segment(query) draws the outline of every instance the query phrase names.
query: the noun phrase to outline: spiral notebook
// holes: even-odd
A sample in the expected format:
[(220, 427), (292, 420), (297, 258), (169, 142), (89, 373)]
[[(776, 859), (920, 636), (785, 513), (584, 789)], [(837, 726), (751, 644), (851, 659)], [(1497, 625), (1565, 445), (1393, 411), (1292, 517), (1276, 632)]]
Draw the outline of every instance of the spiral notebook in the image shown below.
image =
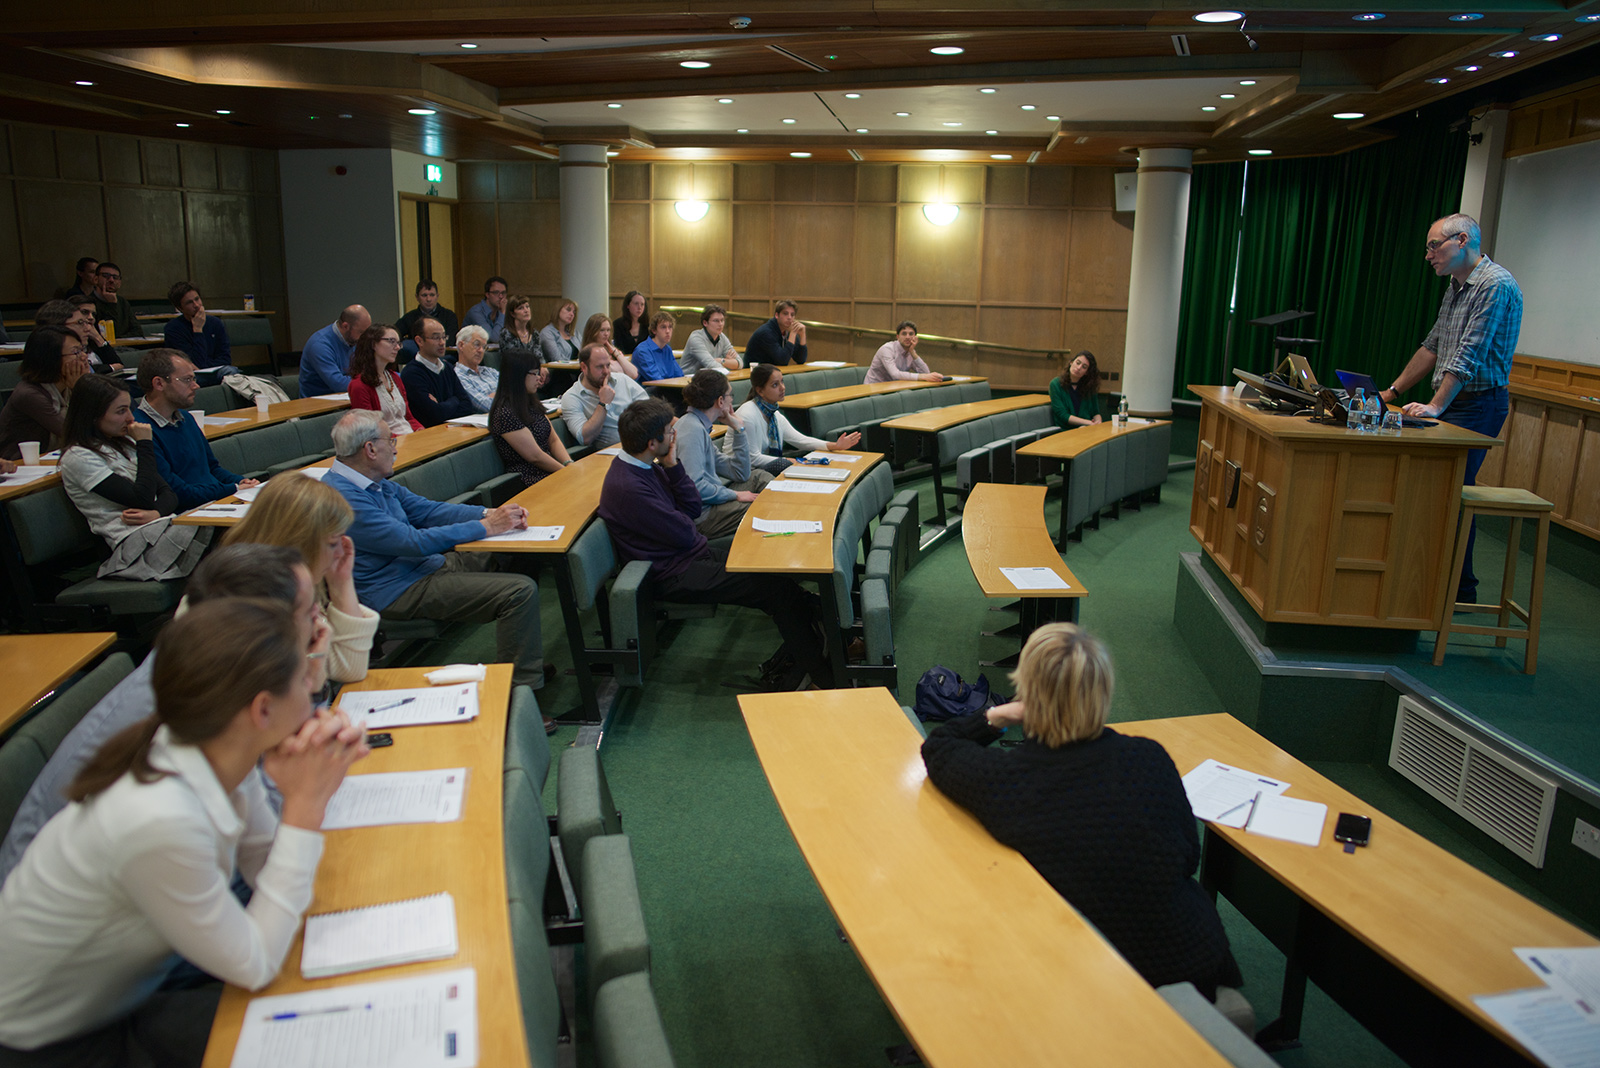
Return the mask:
[(304, 978), (313, 979), (388, 966), (453, 957), (459, 952), (453, 897), (446, 891), (431, 896), (306, 917), (300, 972)]

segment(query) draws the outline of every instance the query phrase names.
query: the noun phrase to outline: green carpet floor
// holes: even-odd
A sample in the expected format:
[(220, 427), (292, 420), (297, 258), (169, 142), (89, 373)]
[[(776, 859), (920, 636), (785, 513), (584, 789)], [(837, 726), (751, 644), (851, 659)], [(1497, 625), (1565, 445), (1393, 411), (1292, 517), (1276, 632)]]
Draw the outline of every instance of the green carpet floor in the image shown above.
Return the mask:
[[(755, 612), (722, 609), (715, 618), (688, 621), (666, 637), (646, 691), (624, 691), (601, 754), (631, 842), (653, 947), (652, 976), (676, 1059), (683, 1068), (723, 1068), (730, 1065), (883, 1066), (886, 1048), (905, 1039), (835, 923), (782, 820), (740, 719), (730, 678), (749, 671), (777, 645), (776, 630)], [(1080, 622), (1107, 641), (1118, 671), (1112, 721), (1226, 711), (1171, 622), (1179, 553), (1194, 550), (1186, 519), (1193, 474), (1184, 470), (1165, 485), (1162, 503), (1105, 523), (1068, 548), (1065, 558), (1088, 592)], [(902, 698), (909, 702), (917, 675), (939, 662), (973, 679), (981, 661), (1013, 652), (1016, 642), (979, 636), (1012, 622), (1011, 614), (991, 612), (970, 574), (958, 533), (925, 554), (901, 586), (894, 611)], [(1559, 685), (1562, 701), (1589, 664), (1597, 618), (1595, 590), (1554, 591), (1539, 679), (1530, 685), (1504, 669), (1505, 654), (1451, 656), (1439, 677), (1417, 674), (1448, 693), (1451, 674), (1511, 695)], [(1399, 1061), (1313, 987), (1308, 998), (1302, 1048), (1278, 1054), (1279, 1063), (1298, 1066), (1391, 1065)], [(1320, 765), (1318, 769), (1468, 860), (1515, 884), (1515, 862), (1485, 855), (1458, 840), (1427, 811), (1367, 766)], [(1224, 902), (1223, 917), (1248, 982), (1245, 989), (1263, 1023), (1276, 1013), (1285, 958)], [(484, 660), (493, 656), (492, 628), (484, 627), (420, 651), (418, 661)], [(568, 663), (557, 598), (545, 582), (543, 619), (547, 655), (560, 666)], [(559, 715), (578, 702), (574, 678), (563, 675), (540, 696), (546, 711)], [(1591, 729), (1568, 722), (1578, 709), (1564, 709), (1556, 732)], [(1010, 692), (1009, 679), (990, 668), (994, 689)], [(557, 749), (574, 741), (572, 727), (551, 739)], [(931, 489), (923, 482), (923, 514), (931, 514)], [(1053, 526), (1058, 505), (1052, 498), (1045, 510)], [(546, 803), (554, 806), (554, 773)]]

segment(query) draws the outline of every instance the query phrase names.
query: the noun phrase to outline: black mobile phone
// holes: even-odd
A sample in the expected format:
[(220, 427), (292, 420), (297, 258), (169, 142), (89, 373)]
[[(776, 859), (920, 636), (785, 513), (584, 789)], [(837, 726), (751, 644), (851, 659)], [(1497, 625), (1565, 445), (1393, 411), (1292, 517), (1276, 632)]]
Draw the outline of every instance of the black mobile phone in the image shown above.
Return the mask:
[(393, 743), (392, 735), (387, 732), (367, 733), (366, 741), (370, 748), (376, 749), (391, 746)]
[(1334, 831), (1335, 840), (1358, 846), (1368, 845), (1371, 831), (1371, 817), (1342, 812), (1338, 817)]

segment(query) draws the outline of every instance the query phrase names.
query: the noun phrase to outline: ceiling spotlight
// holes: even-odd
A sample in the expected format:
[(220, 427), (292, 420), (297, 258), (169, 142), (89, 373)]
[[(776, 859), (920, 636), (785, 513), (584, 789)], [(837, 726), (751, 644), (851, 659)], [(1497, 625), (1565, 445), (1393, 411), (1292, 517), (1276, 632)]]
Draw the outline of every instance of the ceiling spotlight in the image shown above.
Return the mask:
[(1203, 112), (1213, 112), (1217, 110), (1217, 106), (1207, 105), (1200, 108)]
[(964, 48), (953, 46), (940, 46), (929, 49), (932, 54), (944, 56), (950, 56), (959, 55), (964, 53)]
[(1466, 73), (1471, 73), (1479, 71), (1481, 67), (1475, 64), (1470, 64), (1466, 65), (1457, 66), (1455, 70)]
[(1032, 104), (1025, 104), (1020, 106), (1021, 110), (1028, 111), (1032, 111), (1036, 109), (1036, 106)]
[(948, 127), (958, 127), (964, 124), (960, 122), (956, 121), (947, 121), (942, 123), (943, 126)]
[(953, 204), (935, 203), (924, 204), (922, 211), (927, 220), (937, 226), (948, 226), (959, 216), (959, 207)]
[(855, 132), (864, 134), (870, 132), (870, 130), (866, 128), (857, 128)]
[(996, 160), (1010, 160), (1014, 157), (1010, 154), (990, 154), (990, 158)]
[(1553, 43), (1561, 40), (1563, 35), (1558, 33), (1545, 33), (1531, 36), (1529, 39), (1534, 42), (1547, 43)]
[(788, 154), (793, 158), (810, 158), (812, 154), (809, 152), (795, 151)]
[(218, 115), (223, 116), (231, 115), (233, 111), (226, 109), (217, 109), (215, 113)]
[(610, 109), (619, 109), (623, 107), (623, 104), (618, 102), (612, 102), (605, 105)]
[(740, 128), (736, 130), (736, 133), (743, 134), (748, 134), (750, 131), (746, 128)]
[(432, 116), (437, 114), (436, 109), (426, 108), (413, 108), (408, 110), (408, 114), (416, 116)]
[(1353, 15), (1351, 20), (1361, 22), (1370, 22), (1382, 20), (1386, 17), (1384, 13), (1370, 12)]
[(1451, 80), (1447, 77), (1435, 77), (1424, 80), (1429, 84), (1442, 85), (1448, 84)]
[(1254, 156), (1268, 156), (1272, 154), (1272, 150), (1268, 149), (1250, 149), (1247, 154)]
[(994, 88), (988, 87), (978, 89), (980, 93), (988, 94), (992, 94), (998, 91)]
[(784, 118), (781, 120), (783, 124), (796, 124), (797, 120), (794, 118)]
[(705, 69), (711, 66), (710, 62), (699, 60), (686, 60), (680, 62), (679, 66), (688, 69)]
[(984, 132), (988, 135), (998, 135), (999, 130), (987, 130)]
[(720, 104), (731, 104), (734, 102), (732, 98), (720, 98), (716, 101)]
[(469, 50), (476, 49), (480, 46), (475, 43), (468, 43), (464, 42), (459, 44), (460, 48)]
[(350, 113), (340, 113), (338, 117), (341, 119), (350, 119), (354, 116)]
[(1587, 14), (1576, 17), (1574, 21), (1580, 23), (1593, 23), (1600, 22), (1600, 14)]
[(676, 202), (673, 207), (677, 215), (686, 222), (697, 222), (704, 218), (709, 209), (709, 204), (704, 201), (685, 200)]
[(1240, 20), (1246, 17), (1241, 12), (1229, 10), (1216, 10), (1199, 13), (1193, 16), (1193, 20), (1202, 23), (1226, 23)]
[(1253, 79), (1247, 79), (1241, 80), (1237, 83), (1241, 86), (1253, 86), (1257, 84), (1257, 81)]
[(1047, 115), (1046, 117), (1048, 121), (1060, 121), (1061, 117), (1058, 115)]
[(846, 99), (858, 99), (862, 96), (860, 93), (852, 92), (844, 94)]
[(96, 83), (90, 80), (76, 80), (74, 84), (81, 87), (93, 87)]
[(1483, 18), (1482, 13), (1461, 13), (1449, 17), (1449, 20), (1455, 22), (1469, 22), (1479, 20)]
[(1228, 93), (1219, 94), (1220, 99), (1227, 100), (1236, 99), (1236, 94)]
[(608, 150), (606, 154), (608, 158), (612, 158), (616, 157), (620, 155), (620, 151), (616, 150)]
[(1338, 120), (1357, 120), (1365, 117), (1365, 113), (1349, 111), (1334, 113), (1332, 117)]
[(1514, 50), (1504, 50), (1490, 53), (1491, 58), (1509, 59), (1516, 58), (1519, 53)]
[(911, 113), (902, 111), (901, 112), (897, 112), (894, 114), (898, 117), (909, 117)]
[(174, 124), (178, 128), (190, 128), (191, 124), (182, 122)]

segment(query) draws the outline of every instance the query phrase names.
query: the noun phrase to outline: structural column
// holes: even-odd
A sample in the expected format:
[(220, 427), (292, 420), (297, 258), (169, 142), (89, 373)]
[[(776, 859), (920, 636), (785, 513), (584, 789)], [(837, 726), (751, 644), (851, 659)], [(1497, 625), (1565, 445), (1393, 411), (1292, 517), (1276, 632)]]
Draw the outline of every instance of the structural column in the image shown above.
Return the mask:
[(606, 144), (563, 144), (559, 146), (562, 295), (577, 302), (582, 317), (576, 327), (581, 332), (582, 320), (597, 312), (609, 312), (609, 215)]
[(1121, 385), (1133, 415), (1170, 417), (1189, 199), (1192, 150), (1166, 148), (1140, 150), (1126, 338)]

